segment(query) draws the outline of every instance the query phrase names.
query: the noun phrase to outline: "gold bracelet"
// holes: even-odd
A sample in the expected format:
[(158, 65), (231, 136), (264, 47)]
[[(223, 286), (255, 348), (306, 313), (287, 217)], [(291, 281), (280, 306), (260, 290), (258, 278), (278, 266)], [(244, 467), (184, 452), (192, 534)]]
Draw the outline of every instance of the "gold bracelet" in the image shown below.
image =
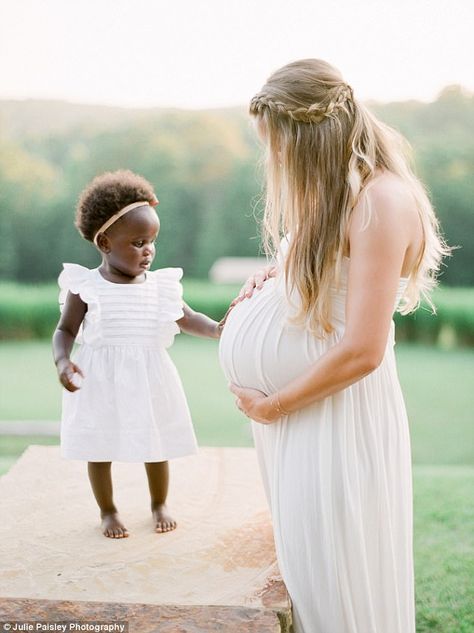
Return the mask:
[(280, 393), (276, 392), (275, 397), (276, 401), (275, 406), (276, 404), (276, 409), (279, 414), (283, 416), (284, 415), (289, 415), (289, 412), (282, 408), (280, 401), (279, 394)]

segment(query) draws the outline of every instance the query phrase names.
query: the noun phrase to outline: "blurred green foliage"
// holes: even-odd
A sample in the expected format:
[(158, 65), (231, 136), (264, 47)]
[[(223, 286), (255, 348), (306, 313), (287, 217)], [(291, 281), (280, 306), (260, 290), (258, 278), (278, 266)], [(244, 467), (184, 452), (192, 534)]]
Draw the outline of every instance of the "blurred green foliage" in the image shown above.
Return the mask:
[[(75, 203), (81, 190), (94, 175), (109, 170), (129, 168), (143, 175), (153, 183), (160, 201), (159, 211), (162, 223), (157, 252), (157, 266), (182, 266), (187, 277), (205, 277), (212, 263), (220, 256), (258, 256), (260, 246), (258, 222), (261, 208), (262, 173), (258, 166), (261, 153), (249, 118), (243, 108), (201, 111), (159, 110), (137, 110), (41, 101), (0, 101), (0, 233), (3, 239), (0, 254), (0, 279), (30, 282), (54, 280), (57, 276), (63, 261), (72, 261), (92, 267), (98, 263), (98, 255), (93, 246), (81, 239), (73, 225)], [(474, 97), (457, 86), (445, 88), (434, 103), (406, 102), (369, 105), (381, 119), (401, 131), (413, 145), (417, 170), (430, 192), (448, 242), (458, 248), (443, 270), (442, 283), (452, 285), (474, 285), (474, 215), (472, 208), (474, 197)]]
[[(9, 282), (0, 282), (0, 339), (21, 339), (50, 338), (59, 318), (58, 287), (56, 283), (38, 284), (32, 284)], [(230, 303), (239, 291), (240, 286), (229, 284), (217, 285), (205, 280), (186, 279), (183, 283), (184, 289), (184, 299), (194, 310), (202, 312), (219, 321), (227, 310)]]
[[(431, 344), (436, 343), (445, 348), (474, 345), (474, 288), (451, 288), (446, 286), (437, 288), (432, 296), (438, 313), (433, 314), (431, 308), (423, 304), (415, 313), (405, 316), (395, 313), (397, 341), (417, 341)], [(10, 282), (0, 282), (0, 339), (29, 339), (50, 337), (59, 317), (58, 298), (58, 286), (53, 283), (35, 285)], [(219, 321), (225, 313), (231, 301), (238, 293), (240, 285), (219, 285), (204, 280), (184, 279), (184, 299), (195, 310), (204, 313)]]
[(461, 287), (455, 288), (442, 286), (435, 289), (432, 297), (436, 308), (436, 315), (428, 305), (422, 304), (418, 310), (408, 315), (395, 314), (394, 319), (396, 324), (397, 340), (404, 341), (430, 343), (438, 342), (441, 347), (449, 348), (456, 346), (474, 346), (474, 288), (465, 288)]
[[(100, 260), (94, 247), (81, 238), (73, 225), (75, 204), (80, 191), (97, 173), (120, 168), (129, 168), (143, 175), (153, 183), (160, 202), (159, 211), (162, 226), (157, 245), (157, 266), (182, 266), (187, 276), (205, 277), (216, 258), (226, 255), (255, 256), (260, 248), (252, 205), (260, 189), (256, 175), (257, 151), (249, 123), (241, 111), (194, 112), (152, 111), (145, 117), (117, 119), (113, 128), (99, 121), (92, 125), (90, 107), (84, 106), (85, 121), (80, 116), (67, 126), (56, 128), (52, 119), (48, 130), (44, 121), (36, 134), (26, 122), (24, 133), (16, 128), (16, 137), (7, 139), (9, 118), (0, 129), (4, 133), (0, 145), (0, 229), (5, 246), (0, 257), (0, 278), (28, 282), (56, 279), (63, 261), (71, 261), (94, 267)], [(34, 119), (37, 104), (27, 102), (24, 107)], [(66, 112), (69, 104), (62, 104)]]

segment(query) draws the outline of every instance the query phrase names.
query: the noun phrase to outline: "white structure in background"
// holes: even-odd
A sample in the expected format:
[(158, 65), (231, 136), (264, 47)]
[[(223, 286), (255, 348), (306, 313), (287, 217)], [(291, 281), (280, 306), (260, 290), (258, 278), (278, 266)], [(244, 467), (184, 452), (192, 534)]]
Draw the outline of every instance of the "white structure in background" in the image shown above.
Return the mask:
[(265, 257), (256, 258), (246, 257), (228, 257), (216, 260), (209, 271), (209, 276), (210, 280), (216, 283), (243, 283), (247, 278), (258, 270), (267, 265), (268, 261)]

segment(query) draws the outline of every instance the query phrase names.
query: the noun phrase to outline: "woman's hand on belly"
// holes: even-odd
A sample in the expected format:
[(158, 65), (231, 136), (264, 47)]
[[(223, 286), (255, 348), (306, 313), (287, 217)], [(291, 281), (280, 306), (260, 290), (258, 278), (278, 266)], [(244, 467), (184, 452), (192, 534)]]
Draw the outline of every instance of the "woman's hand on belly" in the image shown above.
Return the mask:
[(260, 290), (263, 286), (266, 280), (273, 277), (276, 277), (278, 270), (276, 265), (269, 265), (259, 270), (247, 279), (240, 291), (238, 296), (234, 299), (231, 305), (238, 303), (246, 298), (251, 298), (255, 289)]
[(230, 391), (236, 395), (236, 405), (246, 416), (257, 422), (265, 424), (270, 424), (280, 419), (282, 414), (278, 409), (272, 398), (260, 391), (252, 388), (241, 388), (234, 384), (229, 384)]

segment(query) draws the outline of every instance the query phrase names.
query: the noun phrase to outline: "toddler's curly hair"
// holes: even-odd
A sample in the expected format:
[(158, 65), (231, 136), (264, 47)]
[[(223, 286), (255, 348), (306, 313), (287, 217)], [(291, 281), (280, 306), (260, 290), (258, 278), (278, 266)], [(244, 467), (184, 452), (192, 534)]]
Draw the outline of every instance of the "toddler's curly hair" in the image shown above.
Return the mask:
[(105, 222), (113, 215), (129, 204), (140, 201), (146, 201), (153, 207), (156, 203), (156, 197), (151, 184), (145, 178), (128, 170), (119, 170), (112, 172), (107, 172), (94, 178), (80, 195), (76, 209), (75, 225), (85, 239), (92, 242), (96, 233)]

